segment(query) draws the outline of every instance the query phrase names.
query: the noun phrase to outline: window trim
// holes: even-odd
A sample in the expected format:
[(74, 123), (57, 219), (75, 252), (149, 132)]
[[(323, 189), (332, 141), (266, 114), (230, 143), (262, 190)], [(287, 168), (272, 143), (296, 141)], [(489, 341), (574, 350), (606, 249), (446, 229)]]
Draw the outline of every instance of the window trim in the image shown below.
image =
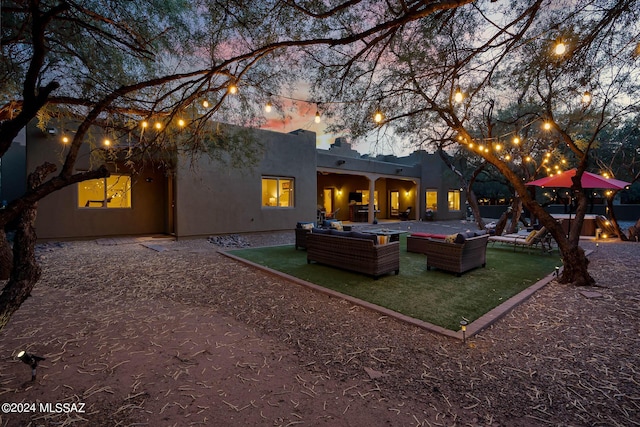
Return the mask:
[[(85, 210), (108, 210), (131, 209), (133, 208), (133, 200), (132, 196), (133, 182), (132, 175), (127, 173), (113, 173), (108, 177), (98, 178), (82, 181), (77, 183), (75, 195), (76, 195), (76, 209)], [(108, 192), (107, 180), (111, 177), (119, 177), (119, 179), (123, 177), (127, 178), (129, 182), (128, 190), (129, 194), (129, 206), (119, 206), (109, 207), (107, 202), (107, 190)], [(93, 181), (96, 180), (103, 180), (104, 184), (104, 198), (101, 206), (91, 206), (89, 200), (84, 206), (80, 206), (80, 188), (79, 186), (88, 181)], [(92, 202), (98, 203), (98, 201), (94, 201)]]
[[(295, 178), (291, 177), (284, 176), (263, 175), (261, 178), (261, 192), (260, 199), (261, 209), (291, 209), (295, 208), (295, 200), (296, 202), (295, 191), (296, 187), (295, 182)], [(264, 180), (276, 180), (276, 187), (277, 191), (276, 200), (276, 204), (273, 206), (265, 205), (262, 191)], [(288, 206), (280, 206), (280, 201), (281, 195), (280, 191), (281, 185), (280, 186), (281, 181), (289, 181), (292, 187), (289, 191), (291, 200)]]

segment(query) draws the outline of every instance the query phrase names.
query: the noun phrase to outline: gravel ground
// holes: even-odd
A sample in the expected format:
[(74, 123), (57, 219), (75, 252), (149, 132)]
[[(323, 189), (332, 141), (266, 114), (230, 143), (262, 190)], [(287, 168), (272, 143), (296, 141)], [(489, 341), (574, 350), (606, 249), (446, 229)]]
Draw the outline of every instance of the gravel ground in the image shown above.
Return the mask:
[[(437, 335), (272, 276), (218, 254), (219, 247), (206, 239), (180, 241), (128, 239), (110, 246), (106, 240), (47, 244), (38, 247), (44, 275), (31, 296), (0, 334), (0, 403), (34, 403), (31, 413), (0, 413), (0, 426), (51, 425), (91, 426), (138, 425), (392, 426), (629, 426), (640, 424), (640, 303), (639, 243), (583, 241), (585, 248), (592, 249), (590, 268), (598, 287), (577, 288), (552, 282), (501, 320), (466, 342)], [(293, 243), (293, 231), (237, 236), (233, 241), (256, 246)], [(449, 232), (472, 227), (462, 222), (435, 223), (407, 222), (383, 225), (415, 231)], [(46, 357), (37, 370), (37, 380), (30, 382), (31, 370), (14, 357), (22, 349)], [(76, 403), (72, 410), (45, 411), (39, 403)]]

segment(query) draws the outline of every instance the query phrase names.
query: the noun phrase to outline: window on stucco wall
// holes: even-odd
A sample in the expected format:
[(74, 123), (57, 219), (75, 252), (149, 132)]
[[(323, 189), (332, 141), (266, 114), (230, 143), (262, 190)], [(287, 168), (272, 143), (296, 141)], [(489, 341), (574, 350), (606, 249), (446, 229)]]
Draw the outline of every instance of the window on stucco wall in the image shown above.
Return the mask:
[(425, 208), (433, 210), (434, 212), (437, 211), (437, 194), (437, 190), (431, 189), (427, 190), (426, 191), (426, 204)]
[(127, 175), (117, 174), (112, 174), (111, 177), (89, 180), (78, 183), (77, 187), (78, 191), (78, 207), (83, 208), (131, 208), (131, 177)]
[(294, 207), (294, 181), (292, 178), (278, 177), (262, 177), (262, 207)]
[(449, 190), (448, 193), (448, 207), (450, 211), (459, 211), (460, 209), (460, 197), (461, 193), (460, 190)]

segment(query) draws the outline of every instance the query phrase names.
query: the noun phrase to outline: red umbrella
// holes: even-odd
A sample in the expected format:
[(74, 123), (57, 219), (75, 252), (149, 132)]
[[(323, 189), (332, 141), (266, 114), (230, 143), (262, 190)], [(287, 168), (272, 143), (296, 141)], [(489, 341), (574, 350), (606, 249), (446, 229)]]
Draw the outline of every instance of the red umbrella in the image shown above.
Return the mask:
[[(582, 176), (581, 182), (582, 188), (603, 189), (609, 189), (620, 190), (630, 185), (630, 183), (611, 178), (607, 178), (603, 176), (585, 171)], [(532, 186), (548, 187), (569, 188), (573, 185), (572, 179), (576, 174), (576, 168), (558, 174), (529, 182), (525, 185)]]
[[(630, 183), (603, 176), (585, 171), (582, 176), (581, 180), (582, 188), (601, 189), (609, 189), (620, 190), (625, 188), (630, 185)], [(551, 187), (564, 188), (570, 188), (573, 184), (572, 179), (576, 174), (577, 170), (575, 168), (558, 174), (525, 183), (529, 186)], [(571, 225), (571, 211), (569, 211), (569, 232)]]

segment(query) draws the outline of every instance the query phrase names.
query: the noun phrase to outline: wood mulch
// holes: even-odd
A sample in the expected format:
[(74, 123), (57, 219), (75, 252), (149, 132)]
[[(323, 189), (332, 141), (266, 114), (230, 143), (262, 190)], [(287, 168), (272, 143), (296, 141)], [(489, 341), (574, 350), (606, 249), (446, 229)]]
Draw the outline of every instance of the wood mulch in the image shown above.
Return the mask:
[[(91, 241), (44, 245), (38, 250), (44, 273), (32, 295), (0, 334), (0, 403), (82, 403), (84, 412), (64, 412), (0, 413), (0, 426), (228, 425), (427, 426), (631, 426), (640, 424), (640, 271), (640, 243), (583, 242), (591, 250), (590, 269), (599, 286), (590, 289), (552, 283), (489, 328), (466, 342), (434, 334), (254, 269), (218, 254), (218, 247), (205, 239), (182, 241), (135, 242), (107, 245)], [(293, 242), (293, 232), (246, 236), (252, 246)], [(31, 369), (15, 358), (21, 349), (47, 358), (37, 368), (37, 379), (31, 383)]]

